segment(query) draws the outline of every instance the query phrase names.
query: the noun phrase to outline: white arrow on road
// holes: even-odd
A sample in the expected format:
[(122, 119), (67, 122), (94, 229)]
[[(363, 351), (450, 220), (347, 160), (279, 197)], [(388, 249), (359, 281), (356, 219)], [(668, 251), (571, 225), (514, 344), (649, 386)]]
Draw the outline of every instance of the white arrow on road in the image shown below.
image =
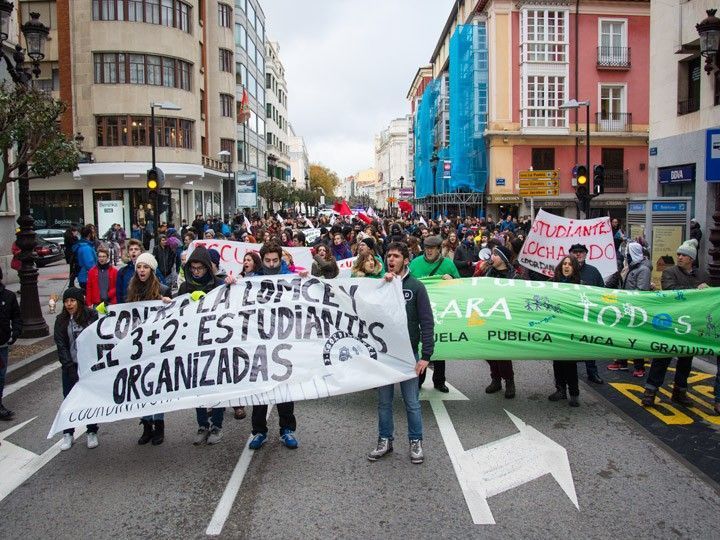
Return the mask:
[(465, 451), (443, 401), (469, 399), (449, 384), (450, 392), (446, 394), (433, 390), (422, 391), (419, 399), (429, 401), (474, 523), (479, 524), (496, 524), (487, 499), (550, 473), (573, 503), (579, 509), (569, 461), (566, 449), (507, 411), (505, 411), (518, 429), (518, 433), (488, 444)]
[[(7, 441), (7, 437), (18, 431), (37, 418), (37, 416), (0, 433), (0, 470), (0, 502), (32, 476), (46, 464), (59, 454), (62, 440), (59, 441), (43, 453), (39, 455)], [(84, 432), (76, 430), (75, 439)]]

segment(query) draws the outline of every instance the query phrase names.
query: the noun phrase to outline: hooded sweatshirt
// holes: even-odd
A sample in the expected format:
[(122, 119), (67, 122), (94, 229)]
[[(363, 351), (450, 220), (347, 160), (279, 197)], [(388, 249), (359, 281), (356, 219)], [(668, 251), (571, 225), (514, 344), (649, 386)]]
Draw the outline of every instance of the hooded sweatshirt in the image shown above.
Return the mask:
[[(209, 292), (218, 286), (224, 284), (223, 280), (213, 275), (212, 268), (212, 262), (208, 250), (203, 246), (198, 246), (193, 251), (185, 263), (184, 270), (185, 281), (180, 285), (177, 295), (198, 291)], [(192, 262), (201, 264), (206, 267), (206, 273), (200, 278), (196, 278), (190, 270), (190, 266)]]

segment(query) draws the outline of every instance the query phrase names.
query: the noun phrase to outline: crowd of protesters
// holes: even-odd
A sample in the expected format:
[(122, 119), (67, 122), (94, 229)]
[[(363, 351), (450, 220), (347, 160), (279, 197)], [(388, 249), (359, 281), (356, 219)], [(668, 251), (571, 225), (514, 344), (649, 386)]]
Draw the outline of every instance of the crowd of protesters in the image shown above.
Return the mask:
[[(433, 349), (433, 318), (421, 278), (435, 275), (444, 279), (479, 277), (552, 281), (646, 291), (658, 286), (650, 280), (652, 266), (643, 240), (626, 238), (617, 220), (612, 221), (619, 271), (607, 280), (586, 259), (588, 247), (576, 243), (557, 265), (553, 278), (525, 269), (517, 260), (531, 225), (530, 219), (507, 215), (496, 222), (492, 216), (432, 219), (415, 214), (398, 217), (361, 216), (247, 216), (240, 214), (231, 219), (204, 218), (199, 214), (189, 225), (184, 219), (179, 226), (161, 223), (158, 228), (158, 244), (151, 247), (138, 238), (129, 238), (118, 223), (100, 236), (93, 225), (69, 228), (64, 239), (70, 271), (69, 286), (63, 296), (63, 307), (54, 330), (61, 365), (64, 396), (77, 381), (76, 337), (98, 316), (94, 309), (109, 304), (150, 300), (170, 301), (172, 295), (209, 291), (220, 285), (256, 276), (292, 273), (295, 269), (285, 247), (309, 247), (313, 256), (311, 275), (332, 280), (340, 274), (338, 262), (353, 258), (350, 276), (391, 280), (397, 277), (412, 294), (406, 294), (409, 331), (417, 363), (418, 378), (401, 385), (408, 421), (411, 460), (414, 464), (423, 462), (422, 429), (418, 396)], [(697, 238), (678, 246), (676, 264), (662, 272), (663, 289), (701, 288), (706, 286), (697, 271)], [(258, 249), (245, 254), (241, 276), (224, 276), (219, 269), (220, 256), (217, 250), (197, 247), (188, 258), (188, 248), (194, 239), (220, 239), (258, 244)], [(577, 361), (554, 361), (553, 366), (555, 391), (548, 396), (551, 402), (567, 401), (572, 408), (580, 406)], [(367, 457), (374, 461), (392, 451), (392, 386), (379, 389), (379, 436), (377, 446)], [(488, 361), (490, 382), (484, 391), (490, 394), (503, 391), (506, 399), (514, 399), (517, 393), (512, 359)], [(215, 444), (221, 440), (224, 409), (198, 409), (194, 445)], [(287, 448), (298, 448), (294, 403), (278, 404), (280, 437)], [(642, 403), (651, 407), (671, 359), (652, 360)], [(164, 414), (141, 418), (142, 432), (137, 443), (159, 445), (164, 441)], [(680, 358), (671, 399), (679, 404), (691, 405), (686, 386), (692, 358)], [(267, 437), (266, 406), (254, 406), (252, 413), (252, 450), (261, 448)], [(445, 361), (433, 362), (432, 384), (438, 392), (448, 392)], [(604, 384), (595, 361), (585, 362), (588, 382)], [(633, 359), (632, 377), (646, 378), (644, 359)], [(98, 446), (97, 426), (88, 426), (88, 448)], [(617, 359), (606, 367), (611, 370), (628, 371), (628, 359)], [(715, 412), (720, 415), (720, 375), (715, 388)], [(61, 448), (70, 449), (74, 439), (71, 431), (65, 433)], [(6, 335), (9, 343), (20, 333), (17, 320)], [(234, 407), (235, 419), (246, 418), (244, 407)], [(13, 415), (0, 404), (0, 420)]]

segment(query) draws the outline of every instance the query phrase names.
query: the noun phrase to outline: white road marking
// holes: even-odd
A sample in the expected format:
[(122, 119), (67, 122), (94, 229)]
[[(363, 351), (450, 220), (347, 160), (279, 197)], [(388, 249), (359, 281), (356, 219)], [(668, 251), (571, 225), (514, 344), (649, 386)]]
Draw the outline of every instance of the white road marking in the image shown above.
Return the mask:
[(4, 392), (4, 396), (7, 396), (23, 388), (29, 384), (52, 372), (60, 367), (60, 362), (53, 362), (53, 363), (33, 372), (27, 376), (13, 383), (6, 386)]
[[(206, 530), (206, 535), (212, 536), (216, 536), (220, 534), (228, 517), (248, 469), (252, 458), (255, 454), (255, 450), (251, 450), (247, 445), (253, 436), (251, 434), (245, 444), (240, 457), (233, 471)], [(267, 418), (269, 418), (274, 406), (268, 406)]]
[(443, 401), (450, 400), (467, 400), (468, 398), (449, 384), (450, 393), (444, 394), (436, 390), (422, 391), (419, 399), (429, 401), (474, 524), (496, 524), (487, 500), (493, 496), (524, 484), (550, 473), (579, 510), (572, 474), (566, 449), (510, 413), (505, 411), (520, 432), (513, 435), (470, 450), (464, 450)]

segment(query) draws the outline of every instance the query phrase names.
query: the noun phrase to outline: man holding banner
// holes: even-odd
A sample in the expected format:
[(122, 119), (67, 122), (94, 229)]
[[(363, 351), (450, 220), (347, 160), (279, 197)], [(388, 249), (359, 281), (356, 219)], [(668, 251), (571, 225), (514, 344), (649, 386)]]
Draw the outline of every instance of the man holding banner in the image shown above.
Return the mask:
[[(384, 279), (389, 282), (397, 278), (401, 278), (411, 346), (417, 360), (415, 371), (419, 377), (424, 374), (434, 350), (434, 321), (428, 293), (424, 285), (410, 273), (408, 266), (410, 262), (410, 254), (406, 244), (394, 241), (387, 247), (386, 260), (388, 271)], [(410, 447), (410, 459), (413, 464), (420, 464), (424, 461), (421, 407), (419, 401), (419, 386), (414, 378), (399, 383), (406, 409)], [(393, 451), (393, 405), (394, 383), (378, 388), (378, 398), (379, 435), (376, 448), (368, 454), (368, 460), (375, 461)], [(418, 354), (420, 341), (422, 341), (422, 353)]]

